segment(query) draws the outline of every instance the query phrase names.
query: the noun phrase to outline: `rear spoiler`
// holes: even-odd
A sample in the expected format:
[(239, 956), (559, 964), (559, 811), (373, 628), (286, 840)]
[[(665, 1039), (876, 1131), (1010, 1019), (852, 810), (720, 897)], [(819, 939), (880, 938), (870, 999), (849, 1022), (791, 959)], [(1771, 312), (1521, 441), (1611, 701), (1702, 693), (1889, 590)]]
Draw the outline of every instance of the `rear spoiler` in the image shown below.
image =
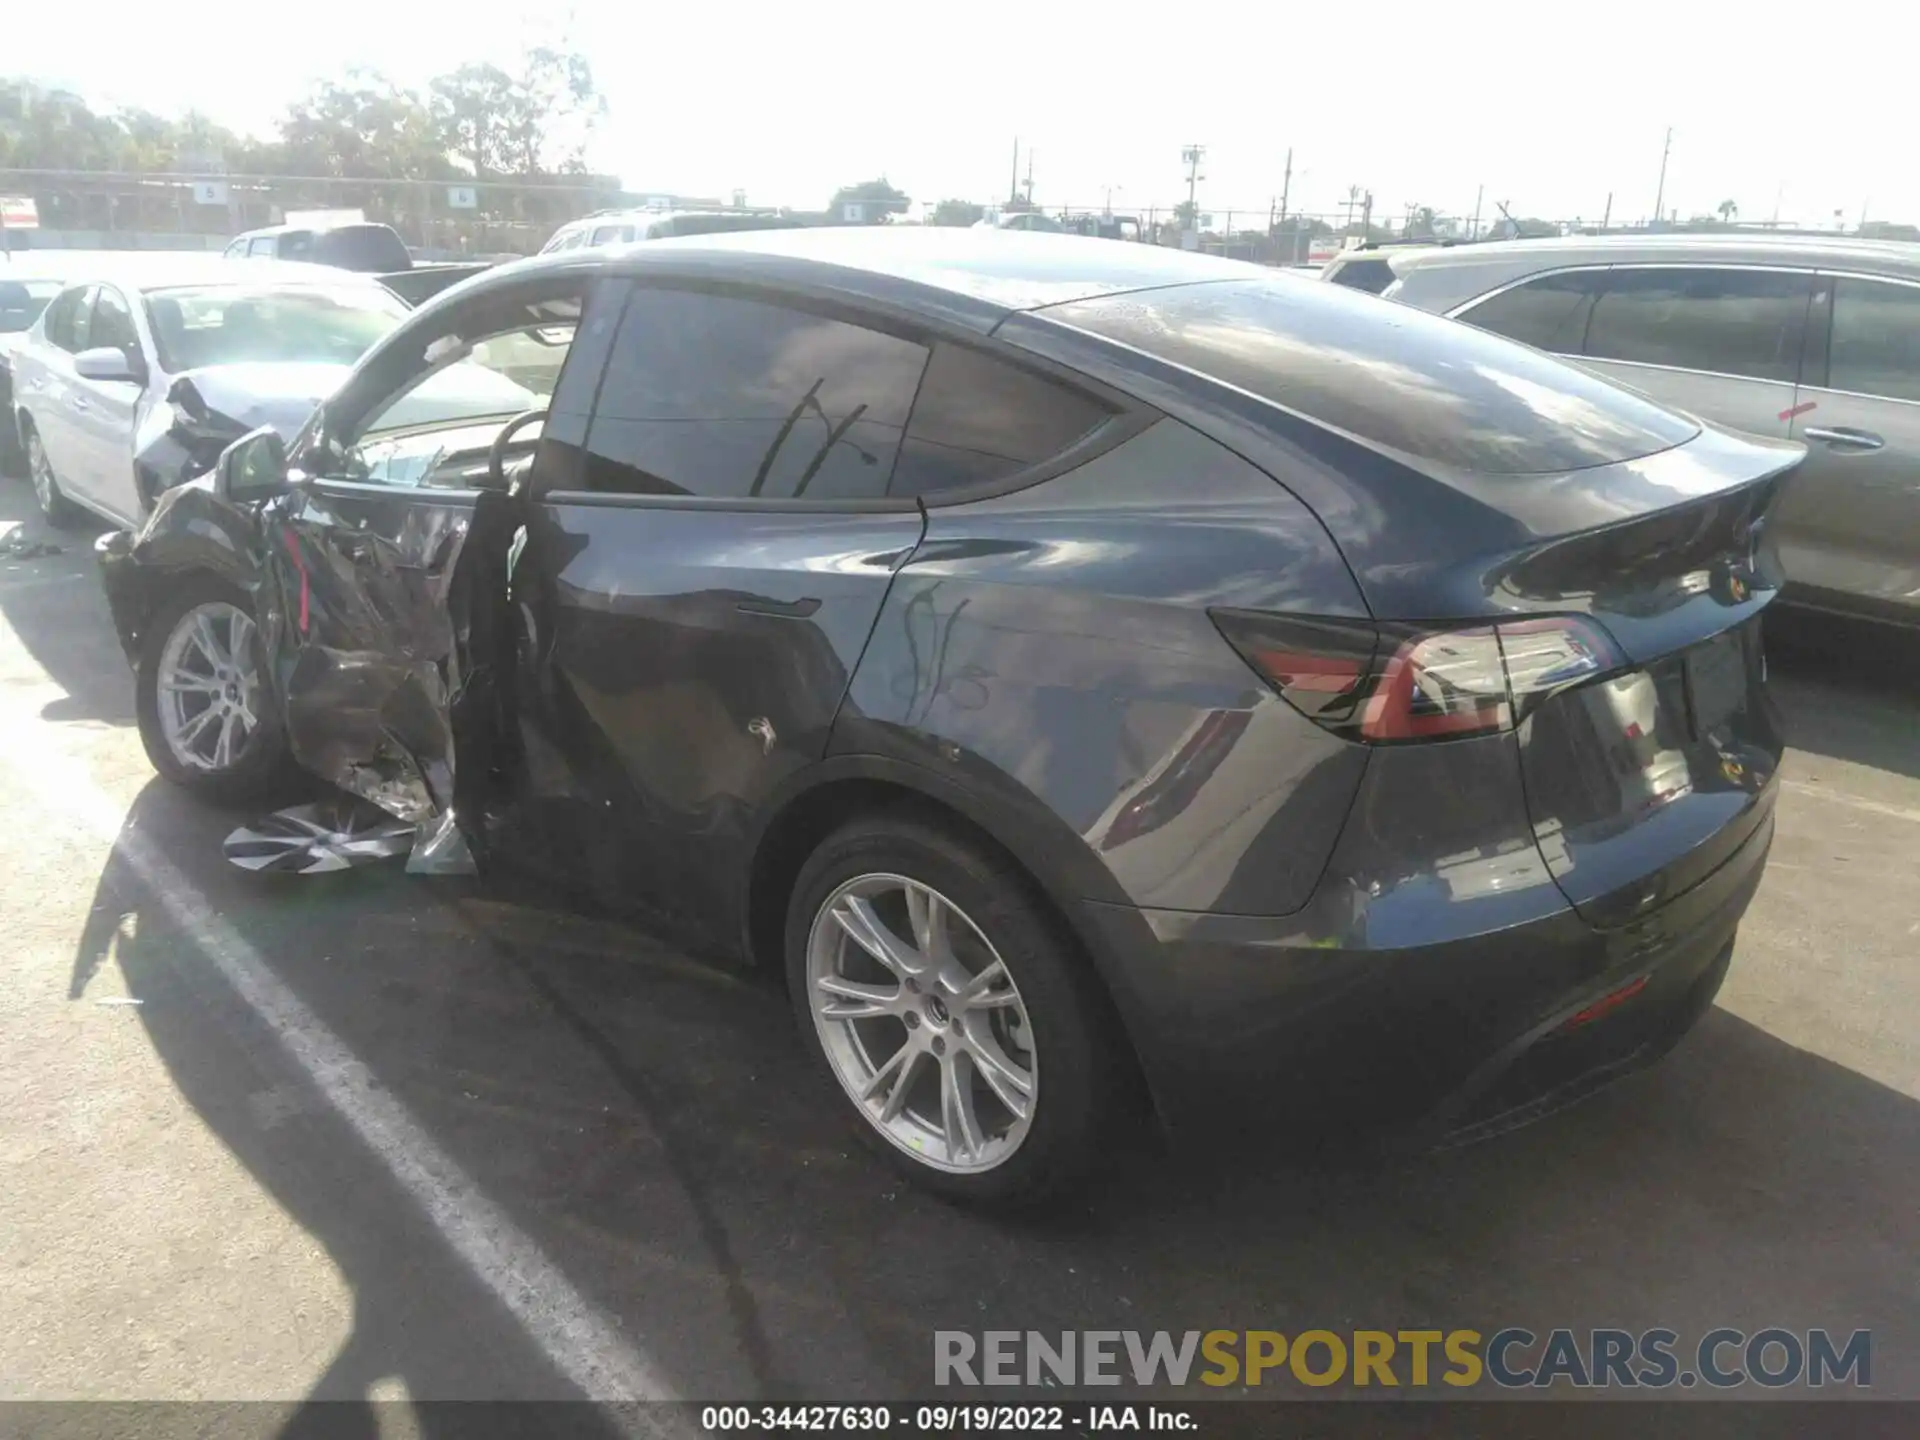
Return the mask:
[(380, 274), (374, 277), (412, 306), (417, 306), (433, 296), (459, 282), (493, 267), (494, 261), (448, 262), (415, 264), (407, 270)]

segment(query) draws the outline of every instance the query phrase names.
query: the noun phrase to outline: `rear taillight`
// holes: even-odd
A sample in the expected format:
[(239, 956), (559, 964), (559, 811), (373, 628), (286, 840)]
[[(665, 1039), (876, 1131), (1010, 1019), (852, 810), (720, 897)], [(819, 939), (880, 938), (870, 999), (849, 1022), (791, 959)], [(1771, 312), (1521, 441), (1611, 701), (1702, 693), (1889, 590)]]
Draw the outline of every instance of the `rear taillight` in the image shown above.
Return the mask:
[(1440, 739), (1511, 729), (1547, 695), (1623, 668), (1626, 661), (1610, 638), (1593, 622), (1577, 617), (1539, 617), (1457, 629), (1285, 616), (1234, 610), (1210, 611), (1221, 632), (1250, 665), (1308, 718), (1346, 737), (1378, 744)]

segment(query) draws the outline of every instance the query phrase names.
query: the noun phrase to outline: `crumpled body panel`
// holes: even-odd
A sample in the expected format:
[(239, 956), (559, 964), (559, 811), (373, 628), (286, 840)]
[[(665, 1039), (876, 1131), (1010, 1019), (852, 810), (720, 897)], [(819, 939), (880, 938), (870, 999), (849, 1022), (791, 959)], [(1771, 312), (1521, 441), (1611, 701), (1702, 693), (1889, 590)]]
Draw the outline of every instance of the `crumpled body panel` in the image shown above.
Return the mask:
[(462, 732), (472, 734), (482, 783), (498, 722), (496, 642), (507, 607), (507, 554), (517, 523), (518, 502), (503, 494), (483, 493), (475, 505), (423, 503), (394, 507), (385, 495), (361, 508), (355, 499), (315, 491), (278, 501), (263, 518), (287, 624), (272, 663), (293, 753), (303, 767), (420, 829), (408, 869), (466, 874), (476, 869), (466, 819), (479, 823), (485, 788), (462, 785), (455, 766)]

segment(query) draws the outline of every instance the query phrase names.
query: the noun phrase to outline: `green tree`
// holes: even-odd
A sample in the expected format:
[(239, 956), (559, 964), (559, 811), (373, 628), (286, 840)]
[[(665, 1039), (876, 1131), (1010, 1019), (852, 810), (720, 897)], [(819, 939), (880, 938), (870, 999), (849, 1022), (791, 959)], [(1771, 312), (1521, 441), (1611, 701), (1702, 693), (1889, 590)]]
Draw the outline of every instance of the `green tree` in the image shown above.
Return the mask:
[(378, 72), (354, 69), (345, 76), (346, 83), (324, 82), (291, 106), (281, 122), (278, 163), (291, 174), (348, 178), (434, 179), (452, 174), (439, 128), (418, 95), (394, 85)]
[(1731, 224), (1738, 214), (1738, 204), (1730, 198), (1721, 202), (1716, 209), (1723, 223)]
[(857, 203), (865, 206), (865, 223), (873, 224), (882, 223), (891, 215), (905, 212), (911, 203), (910, 197), (882, 177), (842, 188), (833, 195), (828, 208), (832, 217), (837, 220), (844, 214), (844, 206)]
[(512, 169), (514, 142), (512, 132), (517, 114), (522, 114), (515, 79), (492, 64), (470, 63), (431, 81), (431, 112), (443, 147), (466, 161), (476, 178)]
[(606, 113), (606, 103), (595, 84), (589, 60), (580, 53), (543, 46), (528, 50), (513, 85), (506, 112), (501, 149), (502, 168), (526, 175), (584, 170), (584, 144), (589, 132)]
[(934, 226), (965, 227), (973, 225), (984, 217), (984, 206), (959, 199), (946, 199), (937, 203), (928, 221)]

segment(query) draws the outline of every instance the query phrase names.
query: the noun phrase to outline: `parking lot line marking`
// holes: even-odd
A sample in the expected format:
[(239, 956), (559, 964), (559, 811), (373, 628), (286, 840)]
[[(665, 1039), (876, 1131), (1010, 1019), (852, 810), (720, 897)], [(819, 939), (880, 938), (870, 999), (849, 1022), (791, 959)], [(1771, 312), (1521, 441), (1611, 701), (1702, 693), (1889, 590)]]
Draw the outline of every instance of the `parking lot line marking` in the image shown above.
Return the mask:
[[(149, 838), (124, 825), (124, 812), (72, 757), (45, 754), (46, 746), (7, 746), (5, 763), (22, 786), (38, 794), (50, 813), (71, 815), (79, 826), (116, 844), (119, 854), (232, 989), (250, 1007), (331, 1106), (415, 1201), (480, 1283), (495, 1295), (559, 1372), (590, 1397), (601, 1400), (664, 1400), (676, 1398), (671, 1388), (603, 1315), (428, 1134), (321, 1019), (278, 977), (256, 949), (217, 913), (213, 905)], [(36, 727), (8, 725), (16, 733)]]
[(1846, 794), (1827, 787), (1800, 781), (1781, 780), (1782, 788), (1791, 792), (1828, 800), (1874, 814), (1920, 823), (1920, 809), (1897, 806)]

